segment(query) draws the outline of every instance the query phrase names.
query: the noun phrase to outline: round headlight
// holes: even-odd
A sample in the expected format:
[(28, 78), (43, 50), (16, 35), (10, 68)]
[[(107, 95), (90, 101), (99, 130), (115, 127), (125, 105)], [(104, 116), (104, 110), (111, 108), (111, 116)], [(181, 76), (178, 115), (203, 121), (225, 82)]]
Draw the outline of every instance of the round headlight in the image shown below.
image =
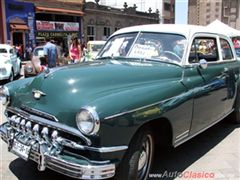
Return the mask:
[(82, 133), (86, 135), (92, 135), (96, 134), (99, 130), (100, 126), (100, 123), (98, 115), (95, 110), (94, 108), (90, 107), (83, 107), (79, 112), (76, 116), (76, 120), (77, 126)]
[(5, 86), (1, 86), (0, 89), (0, 100), (1, 100), (3, 105), (9, 104), (8, 103), (10, 100), (10, 96), (8, 88)]
[(33, 72), (33, 67), (29, 65), (29, 66), (26, 67), (26, 72), (30, 73)]

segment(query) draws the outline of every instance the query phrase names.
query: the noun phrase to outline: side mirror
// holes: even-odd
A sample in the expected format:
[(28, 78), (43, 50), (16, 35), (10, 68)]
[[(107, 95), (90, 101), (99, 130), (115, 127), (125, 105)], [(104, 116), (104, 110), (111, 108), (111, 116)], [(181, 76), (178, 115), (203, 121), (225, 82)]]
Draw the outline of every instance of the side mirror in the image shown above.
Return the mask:
[(206, 60), (204, 59), (200, 59), (199, 63), (199, 67), (202, 69), (206, 69), (208, 66), (208, 64)]

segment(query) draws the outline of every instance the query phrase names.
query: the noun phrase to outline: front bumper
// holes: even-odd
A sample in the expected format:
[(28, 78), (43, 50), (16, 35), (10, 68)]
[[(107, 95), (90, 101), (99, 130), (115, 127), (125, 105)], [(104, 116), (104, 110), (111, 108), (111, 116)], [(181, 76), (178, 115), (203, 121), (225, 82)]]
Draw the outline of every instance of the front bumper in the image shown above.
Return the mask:
[[(16, 124), (10, 121), (5, 123), (0, 126), (0, 133), (1, 137), (8, 145), (8, 150), (19, 156), (26, 160), (30, 159), (38, 163), (38, 170), (43, 171), (47, 168), (51, 169), (58, 172), (71, 177), (81, 179), (104, 179), (112, 177), (115, 175), (115, 164), (109, 161), (91, 161), (85, 157), (81, 156), (76, 157), (70, 154), (62, 153), (63, 147), (60, 143), (62, 141), (60, 137), (56, 137), (50, 138), (46, 137), (47, 129), (43, 130), (40, 135), (37, 133), (41, 131), (35, 127), (35, 129), (29, 130), (28, 127), (24, 129), (21, 124), (22, 123)], [(27, 157), (20, 154), (13, 149), (15, 141), (20, 142), (20, 144), (25, 145), (22, 147), (29, 147), (30, 149)], [(25, 123), (26, 127), (28, 125)]]

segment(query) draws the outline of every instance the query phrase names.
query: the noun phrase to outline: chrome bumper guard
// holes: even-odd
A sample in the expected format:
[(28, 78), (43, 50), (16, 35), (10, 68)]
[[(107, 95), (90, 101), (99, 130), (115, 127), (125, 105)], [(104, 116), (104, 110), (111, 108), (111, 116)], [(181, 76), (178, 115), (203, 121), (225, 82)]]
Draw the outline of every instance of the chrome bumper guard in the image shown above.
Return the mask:
[[(91, 161), (84, 157), (80, 158), (76, 158), (73, 156), (67, 156), (62, 154), (62, 150), (63, 146), (62, 142), (66, 143), (64, 139), (58, 136), (57, 131), (53, 131), (50, 138), (48, 135), (48, 128), (42, 128), (41, 133), (39, 127), (39, 126), (35, 124), (32, 129), (31, 122), (26, 122), (20, 121), (19, 123), (11, 124), (11, 121), (5, 123), (0, 126), (0, 133), (1, 137), (8, 145), (8, 150), (12, 152), (26, 160), (30, 159), (38, 163), (38, 170), (43, 171), (48, 168), (68, 176), (79, 179), (104, 179), (113, 177), (115, 174), (115, 164), (108, 161)], [(12, 151), (15, 141), (17, 141), (30, 148), (27, 158), (20, 155), (13, 151)], [(17, 121), (16, 117), (14, 121)]]

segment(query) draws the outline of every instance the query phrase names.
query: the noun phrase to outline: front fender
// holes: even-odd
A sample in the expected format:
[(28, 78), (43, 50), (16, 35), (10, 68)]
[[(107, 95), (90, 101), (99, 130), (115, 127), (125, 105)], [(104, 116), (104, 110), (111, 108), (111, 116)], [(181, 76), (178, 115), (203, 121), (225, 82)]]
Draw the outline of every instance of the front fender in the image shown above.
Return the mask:
[(153, 85), (140, 88), (131, 89), (116, 93), (113, 94), (109, 93), (109, 95), (101, 98), (91, 103), (91, 106), (96, 107), (97, 110), (101, 118), (101, 125), (99, 137), (101, 137), (101, 145), (106, 146), (113, 145), (111, 146), (122, 145), (128, 145), (131, 139), (137, 130), (145, 124), (152, 120), (162, 119), (160, 117), (165, 117), (172, 120), (173, 125), (175, 120), (171, 112), (175, 112), (177, 113), (181, 110), (185, 110), (181, 113), (188, 112), (183, 118), (179, 118), (181, 122), (187, 119), (187, 123), (189, 123), (191, 117), (190, 116), (192, 109), (188, 107), (190, 103), (192, 94), (186, 93), (186, 88), (179, 82), (174, 81), (162, 83), (158, 85)]
[(6, 68), (6, 76), (8, 76), (9, 77), (11, 73), (13, 68), (12, 64), (8, 63), (9, 64), (5, 64), (4, 68)]

